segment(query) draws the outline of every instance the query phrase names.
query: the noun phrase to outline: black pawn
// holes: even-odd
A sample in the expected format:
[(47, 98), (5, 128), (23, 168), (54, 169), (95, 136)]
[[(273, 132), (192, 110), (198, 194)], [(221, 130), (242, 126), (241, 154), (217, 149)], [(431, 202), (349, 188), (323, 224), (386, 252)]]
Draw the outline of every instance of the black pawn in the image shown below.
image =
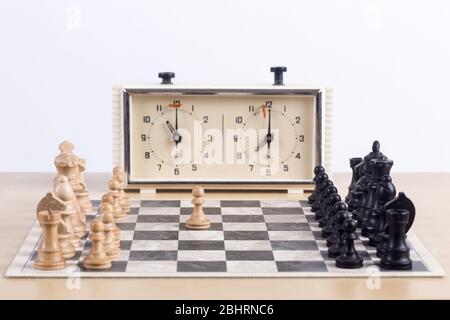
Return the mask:
[(334, 204), (330, 211), (330, 216), (329, 218), (326, 226), (322, 228), (321, 236), (324, 238), (327, 238), (327, 246), (331, 246), (329, 245), (328, 244), (328, 238), (333, 232), (336, 226), (336, 216), (339, 211), (347, 211), (347, 207), (345, 203), (341, 201)]
[[(348, 211), (344, 208), (341, 210), (337, 211), (333, 218), (332, 225), (328, 234), (327, 241), (327, 247), (330, 247), (338, 241), (340, 236), (342, 235), (339, 230), (339, 228), (344, 221), (349, 217), (350, 217), (350, 214), (349, 214), (342, 216), (342, 213)], [(323, 227), (322, 232), (322, 237), (325, 230)], [(340, 203), (339, 202), (335, 204), (337, 205), (336, 206)]]
[(319, 223), (319, 227), (322, 228), (326, 226), (331, 216), (330, 212), (335, 203), (337, 203), (341, 201), (341, 197), (336, 193), (332, 193), (327, 199), (325, 208), (323, 212), (324, 212), (323, 216), (320, 218)]
[(318, 210), (316, 210), (314, 217), (316, 220), (320, 220), (325, 214), (327, 209), (328, 203), (328, 198), (333, 194), (338, 194), (338, 191), (336, 187), (332, 186), (325, 188), (325, 190), (321, 196), (320, 206)]
[(406, 243), (406, 226), (409, 220), (409, 211), (404, 209), (390, 209), (386, 212), (389, 229), (389, 235), (386, 241), (385, 251), (380, 261), (380, 266), (385, 269), (403, 270), (412, 268), (412, 262), (409, 255), (410, 250)]
[(340, 255), (340, 254), (343, 249), (345, 244), (342, 235), (343, 237), (344, 230), (343, 226), (345, 221), (350, 218), (350, 217), (349, 213), (345, 211), (342, 211), (337, 213), (336, 219), (337, 237), (337, 241), (331, 245), (328, 249), (328, 256), (332, 258), (335, 258)]
[(340, 254), (336, 259), (336, 267), (340, 268), (349, 269), (361, 268), (363, 265), (363, 260), (355, 249), (354, 242), (358, 237), (357, 232), (356, 234), (357, 222), (352, 219), (347, 219), (343, 224), (343, 228), (344, 232), (342, 237), (344, 244), (343, 248)]
[(325, 170), (323, 166), (319, 165), (314, 168), (314, 175), (313, 182), (315, 183), (315, 187), (312, 193), (308, 198), (308, 203), (311, 204), (314, 202), (317, 196), (319, 182), (318, 184), (318, 180), (319, 176), (321, 173), (325, 173)]
[[(317, 196), (315, 200), (311, 205), (311, 210), (312, 212), (316, 212), (320, 207), (322, 200), (322, 194), (325, 190), (327, 188), (330, 186), (333, 186), (333, 182), (329, 179), (327, 174), (326, 173), (322, 173), (321, 175), (320, 173), (320, 179), (322, 182), (318, 185), (318, 189)], [(319, 182), (319, 177), (318, 180)]]

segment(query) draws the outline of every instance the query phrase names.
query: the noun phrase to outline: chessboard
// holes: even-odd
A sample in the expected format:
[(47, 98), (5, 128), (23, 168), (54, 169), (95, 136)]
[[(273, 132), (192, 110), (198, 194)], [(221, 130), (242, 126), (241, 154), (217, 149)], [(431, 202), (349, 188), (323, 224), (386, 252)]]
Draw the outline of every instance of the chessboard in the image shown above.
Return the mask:
[[(446, 274), (421, 243), (412, 230), (408, 234), (407, 243), (411, 250), (412, 269), (404, 271), (383, 270), (378, 265), (379, 260), (376, 256), (376, 250), (368, 245), (368, 240), (362, 237), (355, 242), (355, 247), (363, 259), (364, 267), (359, 269), (340, 269), (335, 267), (335, 261), (327, 256), (326, 240), (322, 238), (318, 224), (306, 201), (292, 200), (206, 200), (204, 210), (211, 222), (211, 228), (207, 230), (188, 230), (184, 224), (192, 211), (192, 204), (187, 200), (141, 200), (131, 199), (131, 212), (117, 224), (121, 230), (121, 257), (112, 263), (112, 268), (101, 271), (84, 270), (81, 262), (90, 249), (91, 241), (83, 238), (74, 258), (68, 259), (68, 266), (65, 270), (51, 271), (36, 270), (33, 266), (41, 236), (41, 230), (38, 222), (35, 223), (6, 273), (5, 277), (109, 277), (113, 278), (128, 277), (340, 277), (438, 277)], [(87, 222), (92, 221), (97, 214), (100, 201), (93, 200), (94, 209), (92, 214), (86, 216)]]

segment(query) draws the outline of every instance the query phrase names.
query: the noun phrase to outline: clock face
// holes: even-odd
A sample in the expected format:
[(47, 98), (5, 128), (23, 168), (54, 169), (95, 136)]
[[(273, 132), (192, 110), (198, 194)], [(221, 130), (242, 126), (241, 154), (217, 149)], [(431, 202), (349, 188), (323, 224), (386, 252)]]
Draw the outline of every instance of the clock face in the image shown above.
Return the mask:
[(280, 95), (228, 94), (130, 93), (127, 111), (128, 151), (125, 155), (128, 159), (129, 183), (206, 182), (217, 183), (230, 182), (267, 183), (288, 182), (297, 183), (311, 180), (314, 166), (317, 162), (318, 138), (317, 124), (318, 120), (315, 95)]

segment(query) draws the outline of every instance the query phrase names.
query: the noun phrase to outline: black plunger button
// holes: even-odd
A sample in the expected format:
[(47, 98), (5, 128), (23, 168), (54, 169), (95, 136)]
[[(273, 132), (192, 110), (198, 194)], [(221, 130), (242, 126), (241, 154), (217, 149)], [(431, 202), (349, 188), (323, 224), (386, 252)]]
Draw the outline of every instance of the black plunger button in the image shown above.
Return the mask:
[(175, 77), (175, 73), (171, 72), (160, 72), (158, 75), (158, 77), (162, 79), (161, 85), (162, 84), (172, 84), (172, 80), (171, 79)]
[(284, 85), (283, 80), (283, 73), (287, 71), (287, 67), (280, 66), (276, 67), (271, 67), (269, 71), (274, 72), (274, 85)]

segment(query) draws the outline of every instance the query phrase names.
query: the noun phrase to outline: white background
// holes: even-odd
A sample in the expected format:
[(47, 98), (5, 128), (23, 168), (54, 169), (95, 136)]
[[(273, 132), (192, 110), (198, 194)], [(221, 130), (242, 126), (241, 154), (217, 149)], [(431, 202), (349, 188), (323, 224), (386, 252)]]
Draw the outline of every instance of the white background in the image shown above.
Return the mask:
[(129, 0), (125, 1), (5, 0), (0, 2), (0, 130), (1, 148), (0, 171), (54, 171), (53, 162), (59, 142), (67, 138), (76, 144), (76, 154), (88, 159), (88, 171), (109, 171), (111, 167), (111, 85), (125, 82), (157, 82), (158, 71), (175, 71), (177, 82), (246, 83), (272, 83), (271, 65), (285, 65), (289, 68), (284, 80), (289, 83), (331, 85), (335, 87), (334, 164), (335, 171), (347, 171), (349, 157), (366, 155), (374, 138), (379, 139), (384, 153), (394, 160), (394, 171), (450, 171), (449, 123), (450, 111), (450, 1), (375, 0), (253, 1), (184, 0), (148, 1)]

